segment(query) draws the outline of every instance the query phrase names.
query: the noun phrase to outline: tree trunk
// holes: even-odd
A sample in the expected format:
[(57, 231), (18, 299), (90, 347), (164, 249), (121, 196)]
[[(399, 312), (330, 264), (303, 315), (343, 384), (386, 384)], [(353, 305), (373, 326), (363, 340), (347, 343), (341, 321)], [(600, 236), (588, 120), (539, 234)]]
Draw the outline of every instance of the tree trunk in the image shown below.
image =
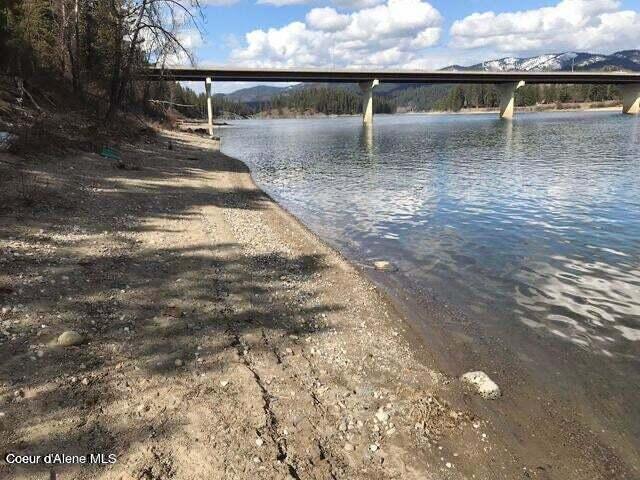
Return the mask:
[(126, 89), (130, 81), (131, 71), (138, 44), (138, 40), (140, 35), (142, 21), (146, 12), (147, 6), (147, 0), (143, 0), (137, 19), (132, 29), (133, 33), (127, 55), (124, 64), (117, 96), (117, 101), (119, 105), (121, 103)]
[(116, 21), (117, 25), (113, 32), (113, 42), (114, 54), (110, 86), (109, 109), (106, 118), (111, 119), (117, 110), (119, 105), (118, 97), (119, 93), (121, 77), (122, 53), (122, 20), (116, 10)]

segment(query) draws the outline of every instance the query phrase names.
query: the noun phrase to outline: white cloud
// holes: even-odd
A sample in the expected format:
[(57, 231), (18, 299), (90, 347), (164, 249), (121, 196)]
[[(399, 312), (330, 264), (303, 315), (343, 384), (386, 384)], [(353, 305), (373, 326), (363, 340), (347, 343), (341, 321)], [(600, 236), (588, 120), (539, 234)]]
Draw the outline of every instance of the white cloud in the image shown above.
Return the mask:
[(640, 44), (640, 14), (631, 10), (621, 11), (619, 0), (564, 0), (554, 6), (524, 11), (497, 14), (493, 12), (476, 13), (454, 22), (450, 30), (451, 38), (450, 46), (464, 49), (479, 48), (490, 48), (502, 52), (537, 53), (548, 53), (566, 50), (592, 50), (600, 52), (621, 49), (639, 48)]
[(305, 22), (293, 22), (283, 27), (264, 30), (255, 30), (246, 34), (246, 45), (231, 52), (231, 63), (245, 65), (291, 67), (310, 66), (314, 67), (329, 66), (345, 67), (358, 66), (390, 66), (401, 67), (425, 54), (422, 50), (437, 44), (440, 37), (442, 18), (438, 11), (423, 0), (388, 0), (387, 3), (345, 14), (341, 14), (329, 7), (313, 9), (308, 14)]
[(333, 0), (332, 3), (339, 7), (356, 10), (359, 9), (367, 8), (378, 5), (383, 4), (385, 0)]
[(313, 29), (332, 32), (343, 29), (349, 24), (350, 19), (349, 15), (339, 14), (335, 9), (328, 7), (322, 8), (314, 8), (306, 15), (306, 21), (308, 26)]

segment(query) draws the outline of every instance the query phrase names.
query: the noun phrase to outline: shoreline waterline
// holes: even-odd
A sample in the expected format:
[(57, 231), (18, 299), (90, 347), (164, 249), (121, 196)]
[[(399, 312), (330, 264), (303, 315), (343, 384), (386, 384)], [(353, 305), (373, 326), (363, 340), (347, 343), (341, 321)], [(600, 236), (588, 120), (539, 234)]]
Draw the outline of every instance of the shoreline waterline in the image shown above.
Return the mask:
[[(449, 345), (448, 336), (426, 335), (402, 310), (427, 317), (445, 329), (456, 320), (440, 302), (424, 303), (425, 295), (400, 288), (396, 301), (366, 274), (392, 280), (396, 277), (353, 262), (257, 186), (247, 163), (215, 151), (209, 138), (161, 130), (157, 136), (121, 148), (126, 168), (116, 169), (98, 155), (83, 152), (66, 156), (64, 172), (56, 162), (32, 163), (32, 170), (48, 180), (49, 209), (33, 208), (9, 188), (0, 190), (12, 210), (0, 219), (5, 235), (0, 239), (5, 267), (2, 285), (21, 285), (10, 299), (21, 308), (1, 311), (15, 338), (4, 339), (0, 349), (0, 373), (8, 380), (0, 389), (4, 403), (2, 425), (7, 434), (0, 443), (0, 450), (40, 456), (53, 450), (73, 454), (86, 451), (87, 442), (98, 442), (118, 457), (112, 466), (61, 466), (58, 475), (105, 480), (136, 478), (165, 464), (178, 477), (244, 479), (248, 474), (270, 478), (301, 477), (367, 479), (374, 478), (511, 480), (526, 471), (555, 480), (631, 478), (634, 470), (599, 434), (591, 434), (581, 418), (567, 417), (570, 425), (528, 417), (529, 404), (519, 404), (518, 388), (536, 396), (527, 380), (511, 385), (500, 371), (485, 370), (502, 388), (502, 397), (488, 401), (464, 386), (440, 347)], [(49, 473), (43, 466), (0, 465), (0, 475), (22, 480)], [(56, 344), (62, 330), (80, 331), (85, 341), (75, 347)], [(471, 371), (483, 366), (478, 357), (469, 356)], [(10, 167), (0, 162), (2, 174)]]
[[(430, 356), (438, 359), (438, 365), (449, 375), (456, 376), (469, 368), (485, 368), (496, 373), (504, 384), (513, 386), (512, 392), (518, 391), (511, 399), (525, 406), (522, 411), (514, 409), (506, 413), (493, 405), (484, 405), (488, 415), (500, 423), (503, 416), (502, 425), (508, 431), (511, 424), (531, 427), (555, 419), (556, 424), (584, 425), (573, 432), (578, 436), (597, 433), (613, 450), (617, 449), (637, 473), (639, 467), (635, 453), (638, 449), (636, 437), (638, 412), (633, 403), (634, 393), (633, 380), (625, 379), (624, 375), (610, 375), (590, 353), (574, 345), (564, 345), (561, 338), (547, 337), (521, 325), (488, 324), (486, 328), (473, 327), (473, 317), (427, 289), (419, 288), (408, 278), (397, 280), (404, 273), (378, 273), (368, 267), (373, 258), (367, 253), (353, 256), (359, 245), (345, 249), (345, 242), (337, 242), (318, 229), (316, 220), (311, 229), (333, 248), (341, 252), (349, 260), (365, 267), (364, 273), (373, 277), (380, 286), (390, 289), (397, 305), (404, 303), (413, 305), (405, 310), (415, 331), (421, 331), (422, 338), (431, 349)], [(431, 310), (438, 312), (435, 320), (419, 313)], [(280, 195), (279, 203), (286, 206), (288, 196)], [(518, 433), (512, 432), (516, 437), (527, 436), (527, 428)], [(423, 302), (409, 301), (411, 296), (427, 299)], [(542, 349), (535, 348), (535, 342), (549, 345)], [(564, 391), (564, 380), (568, 380), (567, 387), (573, 391)], [(307, 125), (301, 124), (296, 127), (297, 131)], [(564, 432), (556, 431), (556, 436), (562, 436)], [(626, 361), (622, 358), (613, 364)], [(583, 434), (577, 433), (584, 427)]]

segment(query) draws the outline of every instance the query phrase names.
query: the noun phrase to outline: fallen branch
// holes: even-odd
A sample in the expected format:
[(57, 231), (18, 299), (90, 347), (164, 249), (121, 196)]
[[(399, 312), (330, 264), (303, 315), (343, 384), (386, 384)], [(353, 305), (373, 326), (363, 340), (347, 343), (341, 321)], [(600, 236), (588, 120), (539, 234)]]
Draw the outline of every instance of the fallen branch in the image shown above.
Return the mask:
[(43, 111), (43, 110), (34, 99), (32, 95), (29, 92), (23, 85), (22, 87), (22, 91), (26, 94), (34, 106), (41, 112)]
[(194, 109), (198, 105), (181, 104), (174, 103), (169, 101), (164, 101), (160, 100), (150, 99), (149, 102), (151, 103), (168, 104), (173, 106), (186, 107), (193, 107)]

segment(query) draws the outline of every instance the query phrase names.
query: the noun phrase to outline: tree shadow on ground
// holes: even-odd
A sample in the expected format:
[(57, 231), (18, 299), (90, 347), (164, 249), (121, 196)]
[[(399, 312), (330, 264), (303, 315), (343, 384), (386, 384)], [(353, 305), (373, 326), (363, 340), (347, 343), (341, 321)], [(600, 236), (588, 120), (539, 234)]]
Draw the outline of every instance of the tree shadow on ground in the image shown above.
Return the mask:
[[(0, 420), (5, 435), (0, 444), (0, 450), (34, 453), (54, 451), (89, 452), (102, 448), (125, 452), (130, 444), (150, 434), (132, 418), (131, 435), (121, 433), (122, 425), (109, 425), (102, 414), (130, 395), (133, 386), (120, 374), (133, 371), (142, 382), (155, 378), (181, 378), (223, 369), (225, 349), (235, 350), (238, 336), (246, 332), (265, 332), (277, 338), (323, 331), (322, 315), (342, 307), (320, 301), (304, 284), (326, 268), (323, 255), (293, 255), (276, 252), (248, 254), (238, 243), (203, 242), (177, 247), (139, 245), (134, 232), (168, 233), (149, 221), (156, 218), (189, 219), (197, 206), (212, 206), (229, 209), (262, 210), (270, 198), (257, 189), (220, 189), (202, 182), (195, 184), (189, 180), (209, 175), (248, 172), (243, 164), (220, 154), (214, 154), (172, 140), (172, 150), (159, 153), (158, 144), (129, 153), (139, 163), (140, 170), (116, 170), (99, 157), (82, 155), (65, 163), (65, 169), (51, 163), (28, 165), (30, 176), (47, 180), (46, 193), (37, 205), (26, 204), (7, 187), (0, 218), (0, 373), (3, 383), (0, 408), (5, 414)], [(83, 345), (64, 348), (55, 345), (57, 336), (66, 329), (78, 330), (86, 339)], [(96, 428), (105, 430), (98, 437), (92, 436)], [(258, 341), (251, 348), (268, 348)], [(202, 348), (202, 339), (215, 339)]]

